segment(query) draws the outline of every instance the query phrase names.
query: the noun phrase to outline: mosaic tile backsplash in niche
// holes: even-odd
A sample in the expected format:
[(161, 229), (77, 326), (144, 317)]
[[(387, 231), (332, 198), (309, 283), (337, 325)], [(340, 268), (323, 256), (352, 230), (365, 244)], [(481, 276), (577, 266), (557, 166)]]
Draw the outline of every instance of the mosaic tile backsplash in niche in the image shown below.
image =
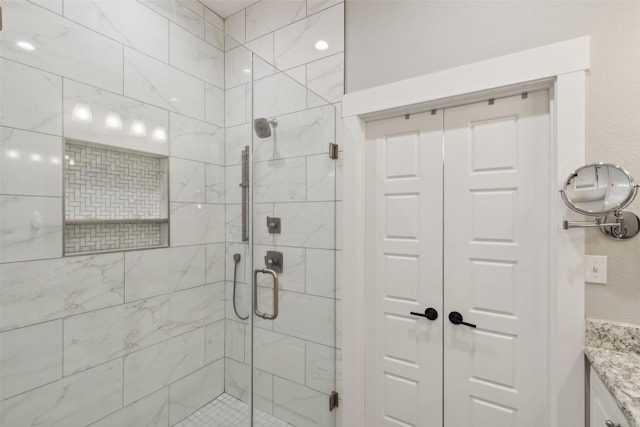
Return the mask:
[(161, 211), (163, 179), (167, 180), (161, 164), (164, 159), (133, 153), (107, 149), (67, 142), (65, 153), (65, 216), (67, 220), (126, 219), (161, 219)]
[[(167, 159), (68, 141), (65, 146), (65, 218), (64, 251), (66, 255), (167, 246), (168, 227), (167, 214)], [(142, 220), (147, 222), (135, 222)]]

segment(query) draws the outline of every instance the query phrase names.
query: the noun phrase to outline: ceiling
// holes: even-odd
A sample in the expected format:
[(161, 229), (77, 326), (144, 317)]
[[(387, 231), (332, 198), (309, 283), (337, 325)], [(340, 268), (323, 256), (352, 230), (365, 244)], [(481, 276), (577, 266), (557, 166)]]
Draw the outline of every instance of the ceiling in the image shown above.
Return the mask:
[(256, 0), (199, 0), (204, 4), (223, 18), (227, 19), (226, 18), (256, 2)]

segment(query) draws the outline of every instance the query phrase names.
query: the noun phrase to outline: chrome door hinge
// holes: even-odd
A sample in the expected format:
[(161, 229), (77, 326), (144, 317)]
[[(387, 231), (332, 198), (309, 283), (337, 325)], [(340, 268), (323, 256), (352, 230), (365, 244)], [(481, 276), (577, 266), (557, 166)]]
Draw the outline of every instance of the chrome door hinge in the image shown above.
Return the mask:
[(338, 159), (338, 156), (339, 148), (338, 144), (332, 143), (330, 143), (329, 146), (329, 157), (332, 159)]
[(334, 391), (332, 391), (330, 396), (329, 397), (329, 406), (330, 412), (334, 410), (335, 408), (339, 407), (339, 396), (338, 392)]

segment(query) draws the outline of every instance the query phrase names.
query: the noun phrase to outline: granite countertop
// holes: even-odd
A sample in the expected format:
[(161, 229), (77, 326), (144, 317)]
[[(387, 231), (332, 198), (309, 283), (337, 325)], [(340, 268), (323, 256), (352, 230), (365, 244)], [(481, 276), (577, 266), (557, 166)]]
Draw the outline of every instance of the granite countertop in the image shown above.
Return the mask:
[(616, 401), (631, 427), (640, 427), (640, 326), (622, 324), (597, 320), (588, 319), (587, 324), (585, 353), (592, 366)]

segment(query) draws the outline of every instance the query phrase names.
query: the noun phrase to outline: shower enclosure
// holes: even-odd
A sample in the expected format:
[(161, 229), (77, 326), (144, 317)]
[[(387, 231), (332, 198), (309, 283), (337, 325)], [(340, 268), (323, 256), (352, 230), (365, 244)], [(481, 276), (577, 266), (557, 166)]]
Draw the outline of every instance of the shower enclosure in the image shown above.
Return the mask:
[[(329, 147), (337, 142), (335, 107), (222, 32), (203, 6), (201, 16), (176, 1), (3, 1), (0, 60), (2, 103), (0, 122), (2, 146), (0, 286), (0, 425), (15, 426), (263, 426), (334, 427), (336, 423), (336, 256), (337, 162)], [(71, 209), (105, 216), (87, 220), (87, 224), (66, 217)], [(74, 234), (76, 251), (68, 251), (70, 226), (95, 228), (93, 232)], [(146, 243), (144, 229), (156, 224), (161, 243)], [(142, 218), (136, 207), (144, 203), (154, 218)], [(83, 173), (70, 173), (82, 159)], [(163, 194), (150, 194), (149, 181)]]

